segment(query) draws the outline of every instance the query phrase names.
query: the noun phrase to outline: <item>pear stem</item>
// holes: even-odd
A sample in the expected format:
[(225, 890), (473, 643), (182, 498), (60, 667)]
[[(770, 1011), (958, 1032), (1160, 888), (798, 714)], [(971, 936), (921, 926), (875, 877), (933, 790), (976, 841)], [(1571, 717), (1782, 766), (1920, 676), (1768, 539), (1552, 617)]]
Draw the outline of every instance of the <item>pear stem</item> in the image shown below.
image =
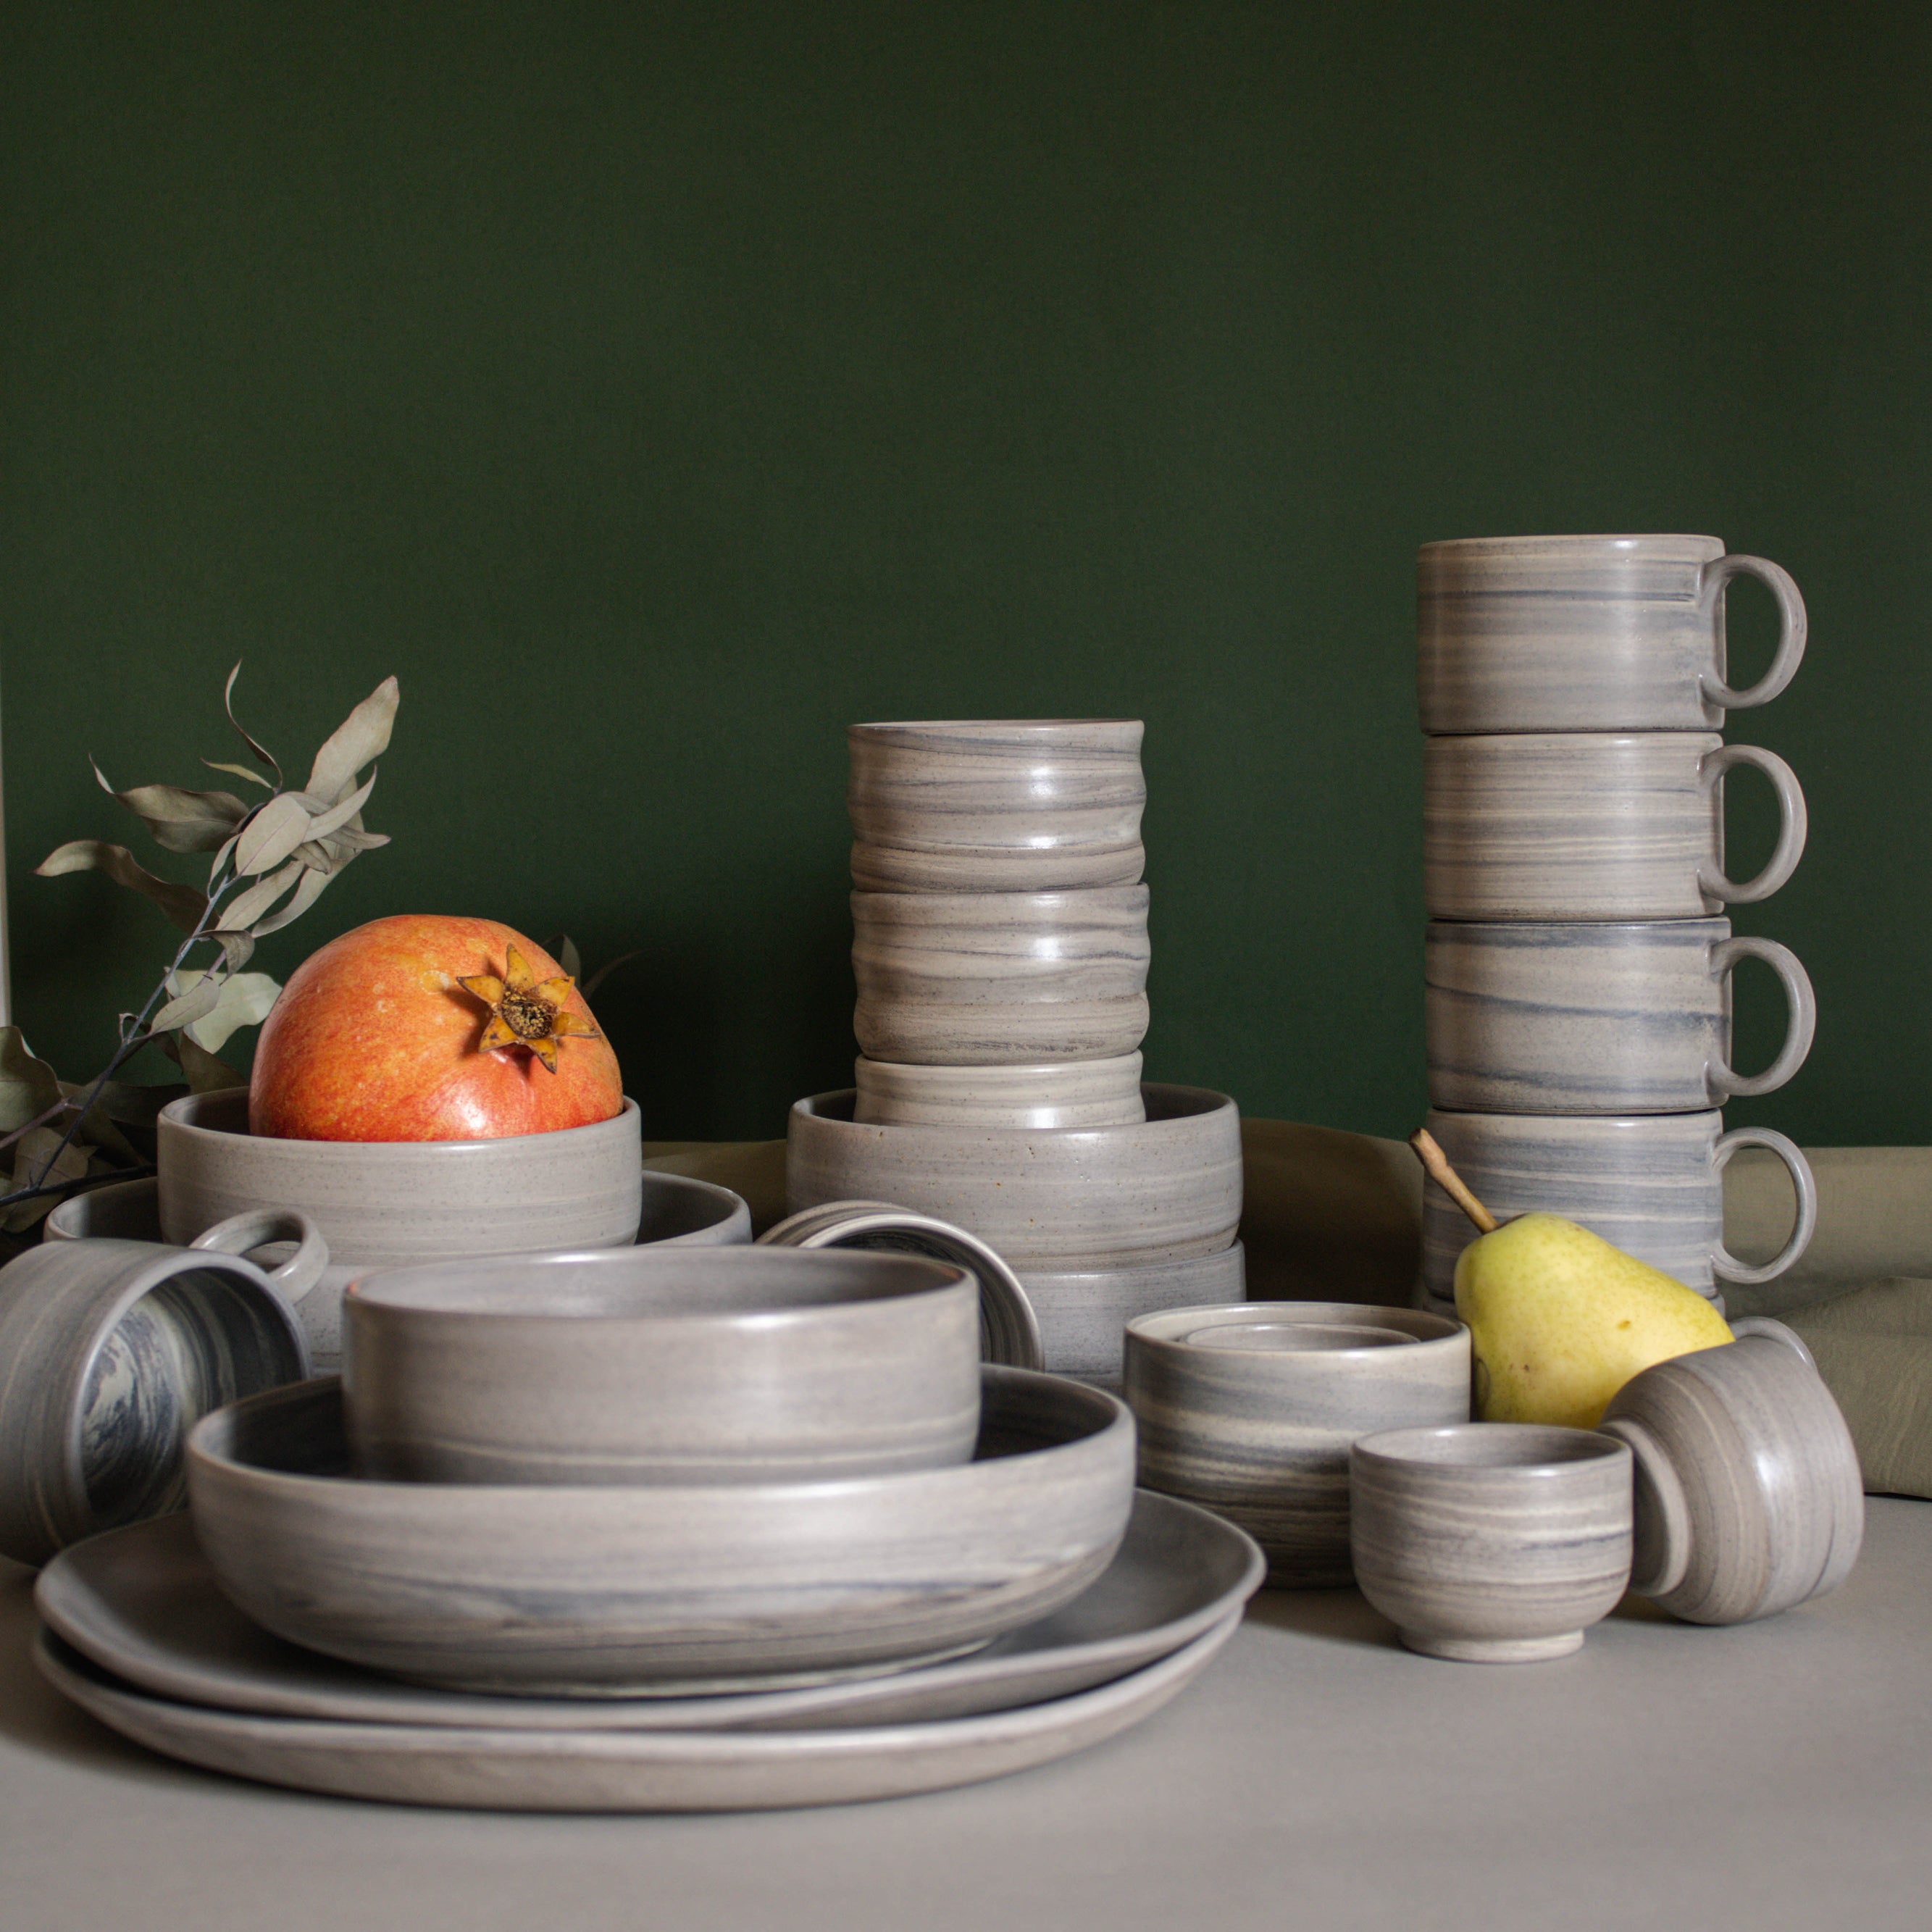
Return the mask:
[(1454, 1170), (1437, 1142), (1426, 1129), (1418, 1129), (1409, 1136), (1409, 1144), (1426, 1172), (1456, 1204), (1481, 1233), (1494, 1232), (1499, 1224)]

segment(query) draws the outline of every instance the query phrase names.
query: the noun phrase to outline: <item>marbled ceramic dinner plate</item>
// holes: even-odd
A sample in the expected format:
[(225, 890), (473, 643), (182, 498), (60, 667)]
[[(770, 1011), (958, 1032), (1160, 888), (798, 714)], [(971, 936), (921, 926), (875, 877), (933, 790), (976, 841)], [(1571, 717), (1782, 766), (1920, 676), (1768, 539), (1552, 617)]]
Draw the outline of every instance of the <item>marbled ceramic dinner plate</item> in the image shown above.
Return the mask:
[(357, 1723), (554, 1731), (802, 1730), (851, 1724), (897, 1724), (952, 1719), (1067, 1696), (1134, 1671), (1178, 1650), (1238, 1610), (1261, 1582), (1262, 1558), (1245, 1534), (1206, 1510), (1174, 1499), (1138, 1491), (1124, 1541), (1106, 1572), (1072, 1603), (961, 1660), (812, 1688), (713, 1696), (575, 1700), (472, 1695), (410, 1684), (285, 1642), (252, 1622), (221, 1593), (185, 1514), (164, 1517), (108, 1532), (62, 1551), (42, 1572), (35, 1592), (40, 1613), (56, 1634), (94, 1663), (142, 1690), (188, 1703), (268, 1715)]
[(994, 1778), (1064, 1757), (1120, 1733), (1155, 1712), (1205, 1668), (1240, 1622), (1236, 1608), (1184, 1648), (1135, 1672), (1072, 1696), (1000, 1712), (935, 1722), (787, 1732), (515, 1730), (351, 1723), (254, 1715), (154, 1698), (120, 1683), (44, 1630), (36, 1642), (36, 1663), (56, 1688), (110, 1727), (147, 1748), (199, 1766), (268, 1784), (387, 1802), (504, 1810), (626, 1812), (754, 1810), (836, 1804), (909, 1795)]

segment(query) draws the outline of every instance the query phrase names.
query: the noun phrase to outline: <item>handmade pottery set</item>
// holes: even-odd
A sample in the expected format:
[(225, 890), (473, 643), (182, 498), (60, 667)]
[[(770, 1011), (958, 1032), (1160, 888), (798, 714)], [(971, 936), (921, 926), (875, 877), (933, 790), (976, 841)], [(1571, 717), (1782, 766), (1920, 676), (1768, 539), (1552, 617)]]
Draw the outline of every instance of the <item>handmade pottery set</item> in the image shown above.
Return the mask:
[[(854, 1089), (801, 1100), (792, 1110), (788, 1142), (787, 1204), (795, 1211), (887, 1202), (964, 1229), (996, 1250), (1024, 1289), (1048, 1369), (1118, 1386), (1123, 1323), (1147, 1310), (1238, 1298), (1244, 1292), (1238, 1110), (1226, 1095), (1141, 1082), (1148, 960), (1138, 720), (938, 721), (853, 726), (848, 732), (858, 1058)], [(910, 1222), (877, 1238), (916, 1245), (919, 1232)]]
[[(1783, 1135), (1757, 1127), (1723, 1131), (1723, 1101), (1781, 1087), (1808, 1053), (1816, 1016), (1810, 984), (1796, 957), (1773, 941), (1732, 936), (1723, 907), (1766, 898), (1791, 876), (1805, 844), (1805, 803), (1795, 776), (1774, 754), (1718, 737), (1726, 710), (1762, 704), (1782, 692), (1799, 665), (1807, 634), (1804, 603), (1785, 571), (1702, 536), (1497, 538), (1426, 544), (1418, 559), (1418, 686), (1424, 746), (1426, 1028), (1431, 1132), (1457, 1172), (1498, 1217), (1540, 1208), (1566, 1216), (1708, 1296), (1721, 1281), (1762, 1282), (1784, 1271), (1805, 1249), (1816, 1215), (1815, 1184), (1802, 1153)], [(1790, 1169), (1798, 1202), (1795, 1230), (1782, 1252), (1761, 1267), (1742, 1263), (1723, 1246), (1721, 1170), (1738, 1148), (1768, 1148)], [(1772, 965), (1790, 1006), (1785, 1045), (1763, 1073), (1744, 1076), (1730, 1065), (1731, 971), (1746, 957)], [(1724, 866), (1724, 774), (1750, 765), (1774, 785), (1781, 819), (1775, 851), (1756, 878), (1734, 882)], [(1759, 683), (1741, 691), (1726, 682), (1725, 587), (1739, 575), (1763, 582), (1778, 602), (1781, 629), (1772, 664)], [(1423, 1280), (1432, 1305), (1447, 1308), (1466, 1229), (1458, 1208), (1433, 1182), (1426, 1190)]]

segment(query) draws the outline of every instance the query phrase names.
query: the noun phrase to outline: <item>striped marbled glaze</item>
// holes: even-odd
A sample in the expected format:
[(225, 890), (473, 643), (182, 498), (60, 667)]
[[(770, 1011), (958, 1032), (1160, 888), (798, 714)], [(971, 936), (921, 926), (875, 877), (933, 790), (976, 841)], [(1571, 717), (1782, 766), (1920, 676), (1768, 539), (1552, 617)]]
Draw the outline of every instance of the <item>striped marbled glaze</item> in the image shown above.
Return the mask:
[[(1381, 1430), (1467, 1421), (1471, 1396), (1471, 1336), (1460, 1323), (1412, 1310), (1340, 1303), (1264, 1302), (1160, 1310), (1127, 1323), (1123, 1392), (1139, 1426), (1138, 1478), (1142, 1486), (1210, 1507), (1252, 1535), (1268, 1557), (1270, 1582), (1288, 1588), (1340, 1585), (1350, 1582), (1348, 1448), (1357, 1437)], [(1202, 1332), (1255, 1329), (1309, 1329), (1308, 1348), (1212, 1346)], [(1360, 1346), (1334, 1347), (1336, 1328), (1359, 1332)]]
[(1216, 1252), (1180, 1260), (1109, 1269), (1065, 1271), (1028, 1270), (1018, 1277), (1039, 1324), (1046, 1367), (1051, 1372), (1074, 1376), (1118, 1391), (1122, 1384), (1124, 1330), (1138, 1316), (1178, 1307), (1208, 1307), (1245, 1299), (1245, 1250), (1239, 1240)]
[(1150, 958), (1148, 887), (1141, 885), (1056, 892), (851, 893), (854, 935), (851, 958), (858, 989), (854, 1028), (865, 1055), (884, 1062), (978, 1066), (1118, 1058), (1136, 1051), (1149, 1022), (1145, 985)]
[(1531, 1425), (1466, 1423), (1450, 1427), (1397, 1430), (1358, 1439), (1350, 1451), (1351, 1534), (1355, 1576), (1367, 1600), (1396, 1624), (1404, 1646), (1424, 1654), (1468, 1661), (1514, 1664), (1564, 1655), (1581, 1646), (1584, 1630), (1616, 1606), (1630, 1576), (1634, 1547), (1630, 1455), (1623, 1444), (1590, 1432)]
[[(1430, 917), (1461, 920), (1690, 919), (1714, 914), (1726, 903), (1766, 898), (1788, 879), (1802, 854), (1807, 824), (1803, 794), (1788, 765), (1757, 747), (1726, 746), (1713, 733), (1661, 732), (1641, 734), (1526, 734), (1429, 739), (1424, 745), (1424, 898)], [(1722, 788), (1724, 772), (1738, 764), (1756, 765), (1770, 779), (1780, 801), (1781, 831), (1772, 856), (1756, 879), (1736, 883), (1724, 876)]]
[[(1606, 922), (1554, 921), (1493, 923), (1432, 921), (1425, 938), (1425, 1023), (1430, 1101), (1443, 1108), (1540, 1114), (1631, 1114), (1706, 1110), (1734, 1094), (1761, 1094), (1782, 1085), (1801, 1066), (1810, 1046), (1816, 1012), (1809, 979), (1790, 950), (1767, 939), (1733, 938), (1726, 920)], [(1730, 1070), (1732, 966), (1746, 956), (1769, 963), (1787, 988), (1788, 1037), (1777, 1060), (1762, 1074), (1742, 1077)]]
[[(1750, 1126), (1724, 1133), (1718, 1112), (1610, 1117), (1431, 1112), (1426, 1124), (1459, 1174), (1499, 1221), (1538, 1209), (1565, 1216), (1706, 1295), (1712, 1293), (1715, 1279), (1742, 1282), (1772, 1280), (1792, 1264), (1808, 1243), (1816, 1215), (1816, 1186), (1802, 1152), (1783, 1135)], [(1745, 1268), (1724, 1249), (1722, 1167), (1736, 1148), (1749, 1144), (1768, 1147), (1790, 1166), (1801, 1201), (1797, 1224), (1784, 1251), (1761, 1268)], [(1475, 1234), (1466, 1217), (1431, 1180), (1424, 1188), (1423, 1279), (1429, 1294), (1451, 1300), (1456, 1259)]]
[[(1763, 704), (1785, 688), (1802, 657), (1807, 630), (1804, 603), (1788, 573), (1760, 558), (1725, 554), (1719, 539), (1696, 535), (1489, 538), (1425, 544), (1418, 555), (1418, 700), (1425, 733), (1470, 734), (1510, 731), (1707, 730), (1721, 727), (1726, 710)], [(1780, 604), (1780, 635), (1771, 668), (1748, 691), (1732, 691), (1725, 683), (1724, 586), (1738, 574), (1760, 578)]]
[(862, 1122), (1039, 1129), (1112, 1125), (1141, 1121), (1145, 1118), (1140, 1089), (1143, 1056), (1136, 1052), (1107, 1058), (1008, 1066), (910, 1065), (858, 1058), (855, 1064), (856, 1119)]
[(857, 724), (848, 728), (848, 810), (855, 838), (854, 882), (864, 888), (916, 890), (1017, 890), (1063, 889), (1134, 883), (1140, 878), (1139, 824), (1146, 794), (1138, 759), (1144, 726), (1137, 720), (953, 721)]

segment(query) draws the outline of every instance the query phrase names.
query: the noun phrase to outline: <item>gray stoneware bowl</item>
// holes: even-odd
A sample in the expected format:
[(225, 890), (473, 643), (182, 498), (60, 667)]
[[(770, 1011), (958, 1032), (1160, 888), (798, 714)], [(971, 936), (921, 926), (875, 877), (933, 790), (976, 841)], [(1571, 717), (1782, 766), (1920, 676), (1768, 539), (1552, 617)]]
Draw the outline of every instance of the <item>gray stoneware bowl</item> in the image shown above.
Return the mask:
[(850, 897), (855, 932), (851, 958), (857, 990), (854, 1031), (866, 1056), (884, 1062), (976, 1067), (1117, 1058), (1137, 1051), (1150, 1018), (1145, 987), (1150, 958), (1148, 887), (1135, 885), (1070, 891), (944, 893), (854, 892)]
[(1162, 1310), (1242, 1302), (1246, 1294), (1245, 1251), (1239, 1240), (1215, 1253), (1131, 1268), (1066, 1271), (1027, 1270), (1021, 1282), (1037, 1318), (1046, 1366), (1050, 1372), (1075, 1376), (1118, 1391), (1122, 1384), (1124, 1330), (1134, 1318)]
[(868, 1250), (926, 1256), (965, 1270), (978, 1282), (980, 1345), (982, 1358), (988, 1362), (1034, 1370), (1045, 1366), (1039, 1327), (1028, 1294), (1004, 1261), (986, 1243), (954, 1225), (883, 1202), (854, 1201), (830, 1203), (790, 1216), (759, 1236), (759, 1245), (801, 1249)]
[(1355, 1576), (1366, 1599), (1395, 1624), (1404, 1646), (1426, 1654), (1470, 1662), (1522, 1663), (1562, 1657), (1581, 1647), (1585, 1630), (1616, 1606), (1630, 1580), (1633, 1553), (1632, 1464), (1626, 1445), (1594, 1432), (1528, 1424), (1466, 1423), (1458, 1426), (1400, 1430), (1361, 1437), (1350, 1448), (1351, 1531)]
[(1139, 1424), (1139, 1480), (1144, 1486), (1210, 1507), (1252, 1535), (1268, 1557), (1270, 1583), (1288, 1588), (1343, 1585), (1354, 1580), (1350, 1556), (1348, 1450), (1358, 1437), (1382, 1430), (1467, 1422), (1470, 1414), (1470, 1334), (1458, 1322), (1405, 1309), (1341, 1303), (1288, 1301), (1178, 1308), (1141, 1316), (1126, 1326), (1124, 1394)]
[(1146, 790), (1139, 760), (1144, 728), (1138, 720), (1074, 719), (932, 721), (854, 724), (848, 728), (848, 811), (854, 831), (853, 883), (862, 890), (919, 892), (1058, 890), (1136, 884), (1144, 862), (1139, 833)]
[(1841, 1414), (1800, 1340), (1776, 1322), (1756, 1318), (1736, 1323), (1737, 1340), (1660, 1362), (1634, 1378), (1611, 1400), (1600, 1428), (1627, 1444), (1635, 1457), (1636, 1557), (1630, 1587), (1678, 1618), (1706, 1624), (1730, 1624), (1768, 1616), (1831, 1592), (1849, 1574), (1862, 1546), (1864, 1490), (1857, 1454)]
[(394, 1481), (566, 1485), (832, 1480), (963, 1463), (972, 1455), (980, 1417), (978, 1282), (958, 1268), (910, 1256), (749, 1247), (650, 1247), (463, 1262), (364, 1274), (344, 1296), (346, 1432), (361, 1472)]
[(986, 1368), (978, 1457), (952, 1468), (806, 1484), (556, 1487), (398, 1485), (351, 1475), (338, 1382), (320, 1380), (232, 1406), (200, 1424), (188, 1444), (190, 1493), (199, 1540), (228, 1596), (261, 1625), (293, 1642), (411, 1679), (490, 1693), (608, 1696), (833, 1681), (963, 1651), (1052, 1612), (1101, 1574), (1125, 1533), (1133, 1490), (1133, 1422), (1124, 1406), (1104, 1393), (1021, 1370)]
[(890, 1202), (958, 1224), (992, 1245), (1023, 1278), (1036, 1270), (1071, 1272), (1136, 1267), (1220, 1252), (1233, 1244), (1241, 1208), (1242, 1166), (1238, 1109), (1230, 1097), (1200, 1089), (1147, 1083), (1142, 1089), (1146, 1121), (1114, 1126), (1040, 1130), (857, 1124), (852, 1090), (801, 1100), (790, 1112), (787, 1154), (788, 1211), (851, 1198)]
[(44, 1242), (0, 1270), (0, 1554), (38, 1564), (79, 1538), (181, 1506), (182, 1443), (191, 1426), (212, 1408), (307, 1376), (309, 1365), (302, 1330), (292, 1308), (257, 1267), (239, 1257), (110, 1238)]
[(1142, 1055), (1137, 1051), (1107, 1058), (1000, 1066), (924, 1065), (878, 1061), (862, 1055), (855, 1061), (856, 1119), (862, 1123), (1040, 1130), (1138, 1123), (1146, 1118), (1141, 1095)]

